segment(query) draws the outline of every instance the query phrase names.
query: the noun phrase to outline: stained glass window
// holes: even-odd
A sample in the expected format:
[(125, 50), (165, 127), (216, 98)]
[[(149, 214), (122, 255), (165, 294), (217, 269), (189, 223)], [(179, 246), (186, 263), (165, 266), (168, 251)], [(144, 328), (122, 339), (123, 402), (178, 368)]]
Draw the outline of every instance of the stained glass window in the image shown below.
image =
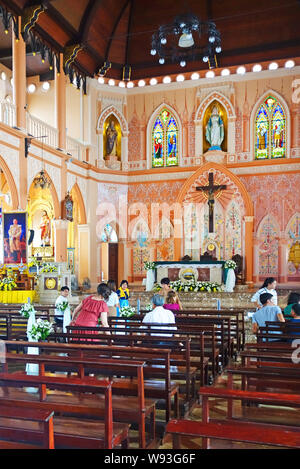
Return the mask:
[(176, 121), (172, 115), (167, 109), (162, 109), (154, 124), (152, 134), (152, 167), (174, 166), (178, 166), (178, 127)]
[(282, 107), (279, 103), (277, 99), (272, 96), (268, 96), (260, 107), (256, 115), (255, 124), (255, 158), (257, 159), (278, 158), (286, 157), (286, 121), (285, 114)]

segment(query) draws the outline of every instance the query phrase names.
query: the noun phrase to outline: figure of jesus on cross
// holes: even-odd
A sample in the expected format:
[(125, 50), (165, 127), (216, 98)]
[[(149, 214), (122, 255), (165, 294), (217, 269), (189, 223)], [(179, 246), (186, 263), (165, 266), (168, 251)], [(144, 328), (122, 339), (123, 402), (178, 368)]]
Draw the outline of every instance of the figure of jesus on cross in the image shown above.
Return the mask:
[(214, 195), (220, 192), (221, 190), (226, 189), (227, 185), (214, 185), (214, 174), (209, 172), (209, 176), (208, 185), (204, 186), (200, 186), (196, 187), (196, 190), (201, 190), (202, 192), (207, 194), (208, 203), (209, 209), (209, 233), (213, 233), (214, 231), (214, 205), (215, 199)]

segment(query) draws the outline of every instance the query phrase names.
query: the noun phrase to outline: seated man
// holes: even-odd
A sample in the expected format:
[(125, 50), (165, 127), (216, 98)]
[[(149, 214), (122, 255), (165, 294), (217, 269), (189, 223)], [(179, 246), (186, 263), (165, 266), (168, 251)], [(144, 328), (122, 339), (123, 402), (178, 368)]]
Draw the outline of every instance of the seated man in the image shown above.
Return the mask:
[[(270, 293), (262, 293), (259, 298), (262, 305), (262, 308), (256, 311), (252, 317), (252, 330), (255, 335), (258, 331), (259, 327), (265, 327), (267, 321), (270, 322), (275, 322), (279, 321), (281, 322), (285, 322), (285, 320), (281, 310), (278, 306), (275, 306), (272, 300), (274, 296)], [(278, 334), (281, 331), (272, 331), (272, 333)], [(271, 340), (277, 340), (275, 339), (268, 339)]]
[[(152, 298), (153, 310), (147, 313), (143, 319), (142, 323), (149, 324), (156, 324), (156, 326), (151, 327), (151, 329), (163, 329), (168, 331), (177, 330), (176, 326), (168, 326), (162, 327), (157, 325), (159, 324), (175, 324), (175, 318), (174, 313), (168, 310), (163, 307), (164, 303), (164, 297), (156, 293)], [(166, 345), (170, 346), (170, 343), (166, 342), (159, 341), (157, 345)], [(172, 337), (173, 334), (160, 334), (160, 336), (167, 337)], [(154, 336), (157, 334), (153, 334)]]

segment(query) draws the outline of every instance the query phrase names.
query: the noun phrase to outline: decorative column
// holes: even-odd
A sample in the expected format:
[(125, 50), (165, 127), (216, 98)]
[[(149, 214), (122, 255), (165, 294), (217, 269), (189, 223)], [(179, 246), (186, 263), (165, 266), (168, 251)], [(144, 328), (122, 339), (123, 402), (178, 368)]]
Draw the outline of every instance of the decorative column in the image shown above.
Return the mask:
[[(26, 130), (26, 45), (20, 33), (18, 38), (13, 30), (12, 37), (13, 68), (13, 102), (16, 108), (16, 120), (15, 125), (23, 130)], [(21, 31), (21, 17), (16, 18), (19, 26), (18, 30)]]
[(55, 262), (67, 262), (67, 240), (68, 222), (67, 220), (58, 219), (54, 220), (53, 219), (54, 235), (55, 257)]
[(299, 107), (296, 103), (292, 105), (291, 112), (291, 136), (292, 134), (291, 143), (291, 148), (295, 148), (296, 150), (300, 144), (298, 145), (299, 134), (298, 130), (299, 126)]
[(59, 148), (65, 150), (66, 148), (66, 77), (64, 73), (63, 66), (63, 55), (64, 54), (60, 53), (59, 64), (59, 73), (56, 66), (55, 69), (55, 103), (56, 123), (56, 127), (58, 131), (58, 141), (57, 143)]
[(98, 166), (100, 168), (104, 168), (105, 166), (104, 154), (103, 149), (103, 132), (102, 130), (100, 134), (99, 132), (97, 136), (97, 140), (98, 156), (97, 154)]
[[(144, 160), (146, 164), (145, 167), (146, 169), (147, 165), (147, 157), (146, 138), (146, 125), (144, 120), (143, 120), (141, 125), (140, 126), (140, 133), (141, 151), (140, 158), (144, 163)], [(143, 169), (145, 169), (144, 168), (140, 168)]]
[(230, 117), (228, 120), (228, 140), (227, 138), (228, 144), (228, 152), (230, 155), (234, 155), (235, 153), (235, 121), (236, 121), (235, 117)]
[(280, 238), (279, 237), (278, 250), (278, 281), (281, 283), (287, 283), (288, 279), (288, 273), (287, 269), (288, 261), (288, 240), (284, 232)]
[(259, 281), (259, 241), (258, 237), (254, 235), (253, 238), (253, 281), (254, 283), (258, 283)]
[(128, 132), (124, 132), (121, 138), (121, 151), (122, 169), (124, 171), (128, 171)]
[(198, 158), (202, 156), (203, 152), (203, 148), (202, 129), (202, 125), (201, 121), (194, 121), (195, 123), (195, 158)]
[(245, 227), (245, 255), (246, 277), (246, 284), (252, 284), (253, 282), (253, 225), (254, 217), (252, 216), (246, 216), (244, 217)]

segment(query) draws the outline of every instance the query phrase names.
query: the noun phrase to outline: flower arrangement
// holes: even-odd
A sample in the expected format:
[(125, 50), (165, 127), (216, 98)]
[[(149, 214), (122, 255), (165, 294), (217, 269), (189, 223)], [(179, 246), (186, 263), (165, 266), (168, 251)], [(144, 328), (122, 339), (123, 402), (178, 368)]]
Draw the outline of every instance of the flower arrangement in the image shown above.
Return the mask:
[(150, 303), (146, 305), (145, 310), (148, 311), (152, 311), (153, 309), (153, 305), (154, 304)]
[(232, 260), (227, 260), (224, 265), (224, 268), (231, 269), (235, 269), (237, 266), (236, 262)]
[(120, 315), (120, 317), (129, 318), (136, 314), (136, 311), (134, 307), (126, 306), (128, 307), (125, 307), (121, 308)]
[(17, 285), (15, 281), (12, 277), (4, 277), (0, 282), (0, 290), (9, 291), (11, 291), (17, 287)]
[(57, 266), (49, 264), (50, 263), (44, 263), (41, 268), (40, 272), (45, 273), (54, 273), (58, 272), (58, 270)]
[(160, 284), (155, 283), (152, 289), (153, 292), (158, 293), (162, 288)]
[(155, 262), (153, 262), (145, 261), (144, 264), (144, 269), (147, 270), (154, 270), (155, 268)]
[(21, 308), (19, 312), (20, 312), (21, 316), (22, 316), (26, 319), (28, 319), (30, 315), (30, 312), (35, 312), (34, 306), (30, 303), (24, 303)]
[(222, 285), (219, 284), (214, 282), (204, 281), (199, 281), (195, 282), (194, 280), (190, 280), (183, 283), (180, 279), (176, 281), (170, 283), (170, 287), (175, 291), (182, 292), (200, 292), (204, 291), (209, 292), (218, 292), (222, 291)]
[(52, 325), (49, 321), (40, 319), (37, 319), (37, 320), (32, 326), (30, 333), (31, 338), (37, 340), (37, 341), (41, 340), (45, 340), (52, 332), (54, 332)]
[(69, 306), (68, 300), (67, 302), (66, 300), (64, 301), (59, 302), (56, 306), (56, 308), (59, 312), (64, 313), (65, 311)]
[(28, 266), (29, 268), (34, 267), (39, 267), (40, 265), (40, 261), (39, 261), (34, 257), (30, 258), (30, 259), (28, 263)]

